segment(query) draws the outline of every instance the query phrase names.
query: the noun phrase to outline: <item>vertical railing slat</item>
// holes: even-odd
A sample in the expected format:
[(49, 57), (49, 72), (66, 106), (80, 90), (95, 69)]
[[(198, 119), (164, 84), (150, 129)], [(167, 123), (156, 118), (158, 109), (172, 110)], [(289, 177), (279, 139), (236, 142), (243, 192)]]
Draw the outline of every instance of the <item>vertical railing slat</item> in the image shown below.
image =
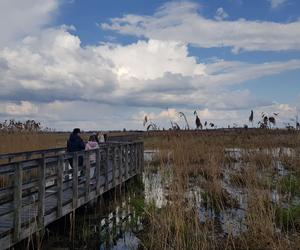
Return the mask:
[(85, 201), (87, 202), (89, 200), (90, 188), (90, 151), (86, 151), (84, 156), (85, 164)]
[(108, 178), (109, 163), (109, 159), (110, 147), (108, 144), (105, 151), (106, 155), (106, 159), (105, 168), (105, 191), (109, 190), (108, 189), (108, 181), (109, 183)]
[(142, 172), (144, 171), (144, 144), (142, 141), (141, 146), (141, 162), (142, 160), (141, 164)]
[(63, 200), (63, 170), (64, 160), (63, 155), (59, 155), (58, 159), (57, 174), (57, 216), (60, 217), (62, 216)]
[(122, 184), (123, 178), (123, 148), (122, 143), (119, 147), (119, 176), (118, 180), (119, 184)]
[(137, 172), (138, 168), (137, 170), (138, 164), (138, 151), (137, 149), (138, 145), (135, 141), (134, 146), (134, 174), (137, 174)]
[(139, 173), (142, 173), (142, 146), (141, 142), (138, 143), (138, 147), (139, 151), (138, 149), (139, 155), (138, 160), (139, 158), (139, 164), (138, 169), (139, 167)]
[(138, 141), (136, 144), (136, 173), (140, 174), (138, 173), (140, 173), (140, 144)]
[(133, 151), (134, 153), (133, 149), (134, 149), (133, 147), (133, 143), (131, 143), (130, 146), (130, 161), (129, 174), (131, 178), (133, 174), (133, 166), (134, 158)]
[(73, 186), (73, 209), (76, 209), (78, 204), (78, 154), (76, 153), (74, 153), (72, 160), (73, 169), (72, 184), (73, 182), (72, 188)]
[(115, 187), (116, 183), (116, 147), (115, 145), (113, 146), (112, 155), (113, 160), (112, 163), (113, 161), (112, 170), (112, 187)]
[(39, 170), (38, 192), (38, 227), (39, 229), (43, 229), (44, 225), (44, 221), (45, 205), (45, 192), (46, 182), (45, 178), (46, 172), (46, 161), (44, 155), (43, 158), (40, 159)]
[(96, 152), (96, 163), (95, 168), (96, 184), (96, 192), (98, 196), (100, 194), (101, 176), (101, 156), (100, 149), (97, 149)]
[(21, 230), (21, 221), (22, 201), (22, 167), (21, 163), (16, 163), (15, 166), (14, 186), (14, 228), (13, 237), (15, 242), (17, 242), (19, 239), (20, 234)]
[(129, 147), (127, 143), (125, 146), (125, 178), (127, 181), (128, 177), (128, 149)]

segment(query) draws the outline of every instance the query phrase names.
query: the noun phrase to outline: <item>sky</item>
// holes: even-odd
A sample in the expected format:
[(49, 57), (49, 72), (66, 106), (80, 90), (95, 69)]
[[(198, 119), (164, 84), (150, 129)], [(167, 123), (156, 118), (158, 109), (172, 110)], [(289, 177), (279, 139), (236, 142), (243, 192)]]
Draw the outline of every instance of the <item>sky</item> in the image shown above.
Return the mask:
[(254, 110), (254, 127), (261, 119), (262, 112), (269, 116), (278, 113), (276, 127), (284, 127), (289, 123), (294, 125), (300, 105), (300, 0), (201, 0), (195, 1), (127, 0), (0, 0), (0, 122), (9, 119), (24, 120), (33, 119), (41, 122), (43, 126), (59, 130), (69, 131), (76, 127), (86, 130), (144, 130), (143, 121), (145, 116), (161, 128), (169, 129), (171, 121), (176, 122), (183, 128), (187, 125), (178, 112), (184, 113), (191, 128), (195, 127), (195, 109), (202, 122), (212, 122), (218, 127), (253, 125), (248, 122), (250, 110)]

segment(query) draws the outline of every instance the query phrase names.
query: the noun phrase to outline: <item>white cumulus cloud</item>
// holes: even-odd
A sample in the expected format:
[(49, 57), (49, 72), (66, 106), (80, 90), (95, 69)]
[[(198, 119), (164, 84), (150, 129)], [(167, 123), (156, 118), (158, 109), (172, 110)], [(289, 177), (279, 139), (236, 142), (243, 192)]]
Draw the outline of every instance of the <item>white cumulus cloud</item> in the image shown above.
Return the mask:
[(28, 101), (21, 101), (20, 104), (12, 103), (8, 103), (5, 108), (6, 113), (9, 115), (13, 115), (18, 116), (22, 115), (22, 116), (26, 115), (30, 115), (35, 114), (38, 112), (38, 107), (30, 102)]
[(152, 16), (127, 15), (121, 18), (112, 19), (110, 24), (102, 24), (103, 28), (115, 30), (121, 33), (147, 37), (148, 39), (125, 45), (114, 43), (102, 43), (86, 46), (82, 45), (80, 37), (72, 34), (75, 28), (66, 26), (45, 28), (51, 21), (52, 16), (58, 6), (58, 0), (45, 0), (41, 6), (41, 0), (28, 0), (26, 4), (21, 3), (15, 9), (18, 0), (0, 2), (0, 13), (19, 11), (24, 13), (5, 28), (0, 27), (5, 35), (0, 37), (0, 120), (15, 117), (19, 119), (31, 118), (42, 121), (43, 124), (60, 129), (70, 129), (76, 125), (86, 129), (103, 129), (138, 128), (143, 129), (142, 124), (145, 113), (163, 127), (169, 128), (171, 120), (179, 123), (181, 127), (185, 126), (183, 119), (178, 116), (179, 110), (185, 113), (190, 124), (194, 124), (193, 110), (197, 109), (201, 119), (206, 119), (221, 125), (231, 124), (237, 120), (247, 121), (248, 109), (275, 110), (289, 114), (293, 112), (288, 104), (279, 104), (275, 106), (268, 100), (256, 99), (250, 91), (243, 88), (242, 84), (247, 81), (292, 70), (300, 70), (300, 60), (275, 61), (266, 63), (251, 63), (218, 59), (205, 63), (189, 53), (189, 45), (193, 44), (204, 48), (229, 46), (236, 50), (274, 50), (299, 49), (299, 22), (283, 24), (278, 23), (240, 20), (234, 21), (223, 21), (226, 16), (224, 10), (217, 11), (219, 21), (207, 19), (200, 15), (196, 3), (172, 2), (165, 5)]
[(0, 83), (1, 89), (0, 98), (10, 101), (17, 101), (52, 102), (56, 100), (67, 101), (90, 101), (118, 105), (124, 105), (140, 107), (157, 106), (155, 107), (194, 106), (200, 103), (203, 106), (212, 105), (219, 108), (226, 109), (244, 107), (253, 100), (247, 91), (237, 92), (227, 89), (233, 85), (241, 84), (245, 81), (300, 68), (300, 60), (293, 60), (254, 64), (244, 62), (219, 60), (209, 63), (198, 63), (196, 58), (188, 54), (187, 44), (179, 42), (155, 40), (141, 41), (129, 45), (111, 44), (103, 44), (92, 46), (82, 46), (79, 37), (73, 35), (64, 28), (57, 29), (46, 29), (37, 36), (26, 37), (23, 42), (10, 48), (0, 49), (0, 68), (1, 74)]
[(52, 18), (59, 6), (59, 0), (18, 0), (0, 0), (0, 16), (1, 20), (0, 25), (1, 34), (0, 39), (0, 45), (4, 46), (9, 45), (16, 42), (20, 38), (33, 33), (40, 31), (43, 27), (51, 22)]
[(116, 31), (121, 34), (132, 35), (140, 37), (145, 37), (150, 39), (179, 41), (204, 48), (221, 47), (232, 47), (234, 52), (241, 50), (250, 51), (273, 51), (300, 50), (300, 21), (285, 23), (281, 23), (265, 21), (253, 21), (242, 19), (231, 21), (207, 19), (198, 12), (199, 7), (196, 3), (188, 2), (172, 2), (164, 5), (151, 16), (132, 15), (127, 15), (117, 18), (112, 18), (109, 23), (101, 23), (103, 29)]

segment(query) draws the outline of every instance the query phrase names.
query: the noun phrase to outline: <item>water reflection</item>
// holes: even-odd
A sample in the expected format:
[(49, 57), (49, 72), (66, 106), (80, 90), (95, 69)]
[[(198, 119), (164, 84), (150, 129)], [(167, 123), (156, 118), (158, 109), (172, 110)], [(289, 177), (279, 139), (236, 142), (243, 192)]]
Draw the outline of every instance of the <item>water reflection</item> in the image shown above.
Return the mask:
[[(204, 190), (199, 187), (199, 181), (194, 181), (192, 177), (189, 180), (188, 190), (183, 194), (187, 199), (189, 207), (197, 207), (199, 214), (199, 218), (200, 222), (205, 223), (209, 221), (214, 221), (220, 228), (219, 232), (220, 236), (229, 234), (235, 236), (239, 235), (247, 230), (246, 220), (248, 207), (248, 189), (244, 186), (232, 185), (230, 178), (230, 174), (238, 172), (242, 173), (243, 169), (247, 168), (249, 163), (243, 161), (243, 155), (250, 153), (256, 153), (258, 152), (265, 155), (269, 155), (273, 156), (274, 172), (271, 177), (267, 175), (270, 173), (256, 173), (265, 178), (270, 177), (274, 183), (280, 178), (289, 175), (290, 173), (284, 166), (278, 157), (280, 157), (284, 155), (289, 157), (295, 155), (295, 150), (288, 148), (262, 149), (253, 149), (249, 150), (234, 148), (236, 149), (226, 149), (226, 153), (236, 160), (232, 161), (229, 166), (224, 166), (222, 169), (222, 178), (220, 181), (222, 187), (228, 195), (238, 203), (235, 207), (223, 208), (222, 210), (218, 211), (211, 207), (207, 206), (207, 202), (204, 202), (203, 196), (206, 195)], [(162, 208), (168, 204), (168, 199), (171, 195), (167, 184), (173, 179), (170, 176), (166, 181), (165, 176), (162, 177), (159, 171), (154, 172), (152, 169), (151, 173), (144, 173), (143, 180), (145, 187), (145, 199), (146, 203), (152, 203), (158, 208)], [(282, 198), (282, 194), (276, 190), (276, 185), (271, 185), (270, 194), (270, 201), (277, 204)], [(150, 155), (153, 158), (155, 154)]]
[(161, 208), (167, 205), (167, 192), (165, 186), (164, 184), (163, 186), (162, 178), (159, 172), (152, 172), (150, 173), (143, 173), (143, 180), (145, 192), (145, 201), (148, 205), (149, 204), (153, 203), (157, 208)]
[[(76, 224), (76, 229), (75, 238), (71, 239), (74, 249), (103, 249), (138, 249), (140, 245), (139, 233), (143, 230), (144, 207), (150, 204), (160, 209), (168, 205), (170, 194), (169, 185), (172, 180), (172, 174), (166, 175), (160, 173), (159, 168), (146, 168), (138, 185), (132, 181), (132, 185), (128, 184), (125, 191), (121, 191), (121, 195), (111, 196), (90, 208), (85, 211), (83, 216), (79, 215)], [(237, 202), (237, 206), (233, 208), (230, 207), (217, 211), (213, 208), (208, 206), (204, 199), (205, 191), (199, 186), (199, 182), (190, 177), (188, 188), (185, 193), (176, 195), (183, 195), (187, 202), (189, 207), (196, 207), (198, 211), (199, 221), (205, 223), (212, 220), (219, 228), (219, 235), (222, 236), (230, 234), (236, 236), (247, 230), (246, 224), (247, 198), (247, 191), (245, 187), (232, 185), (230, 178), (231, 171), (241, 171), (248, 163), (241, 164), (242, 155), (246, 153), (239, 149), (227, 150), (231, 157), (235, 157), (236, 161), (231, 162), (229, 166), (223, 169), (221, 184), (223, 189)], [(278, 176), (285, 176), (290, 174), (280, 161), (274, 161), (274, 167)], [(294, 153), (290, 150), (285, 149), (283, 150), (277, 149), (271, 152), (267, 150), (260, 150), (263, 152), (279, 155), (285, 153), (289, 155)], [(145, 151), (145, 161), (150, 164), (151, 160), (155, 158), (158, 151)], [(270, 200), (277, 203), (280, 199), (280, 194), (275, 189), (270, 192)]]

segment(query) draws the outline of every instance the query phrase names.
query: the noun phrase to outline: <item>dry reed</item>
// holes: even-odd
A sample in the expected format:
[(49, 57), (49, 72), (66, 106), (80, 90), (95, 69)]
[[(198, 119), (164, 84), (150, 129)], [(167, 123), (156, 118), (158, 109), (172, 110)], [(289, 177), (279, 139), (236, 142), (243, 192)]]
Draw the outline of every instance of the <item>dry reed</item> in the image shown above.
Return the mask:
[[(294, 249), (300, 240), (298, 229), (294, 226), (285, 231), (281, 230), (282, 222), (278, 222), (278, 201), (273, 200), (274, 192), (280, 190), (280, 181), (282, 177), (275, 168), (275, 163), (281, 160), (291, 169), (299, 172), (299, 154), (291, 156), (287, 154), (280, 155), (276, 154), (278, 148), (290, 147), (299, 148), (299, 134), (293, 135), (279, 135), (276, 139), (267, 133), (255, 135), (243, 134), (238, 135), (206, 136), (202, 135), (196, 136), (182, 135), (170, 136), (163, 138), (149, 138), (145, 146), (157, 149), (163, 153), (159, 156), (160, 162), (158, 170), (162, 175), (171, 174), (172, 180), (168, 185), (168, 201), (165, 207), (158, 209), (154, 205), (146, 207), (147, 221), (147, 230), (142, 235), (142, 242), (145, 247), (151, 249)], [(234, 209), (238, 209), (245, 212), (242, 223), (244, 229), (240, 229), (236, 233), (231, 227), (225, 232), (219, 217)], [(201, 206), (197, 198), (188, 200), (186, 194), (190, 193), (191, 186), (198, 186), (201, 190)], [(226, 190), (228, 185), (241, 191), (245, 200), (242, 208), (235, 195)], [(228, 148), (240, 149), (238, 157), (230, 157), (225, 153)], [(293, 225), (300, 219), (300, 214), (291, 220)], [(287, 193), (283, 193), (280, 199), (285, 199)]]

